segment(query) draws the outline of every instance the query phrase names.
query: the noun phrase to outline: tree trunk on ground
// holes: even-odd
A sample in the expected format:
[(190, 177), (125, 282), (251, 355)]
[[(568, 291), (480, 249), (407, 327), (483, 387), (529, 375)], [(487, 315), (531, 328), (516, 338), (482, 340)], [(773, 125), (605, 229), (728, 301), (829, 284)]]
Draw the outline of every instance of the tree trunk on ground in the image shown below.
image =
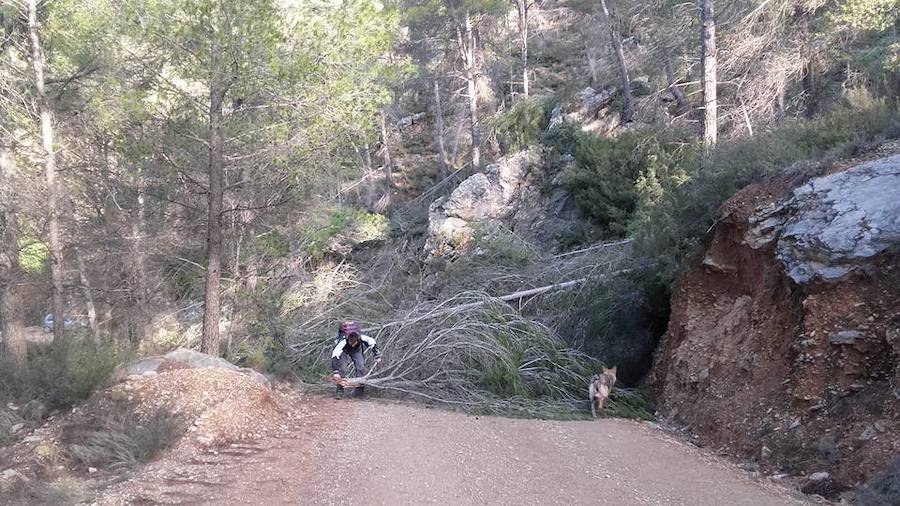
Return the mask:
[(383, 164), (383, 169), (385, 172), (385, 183), (388, 188), (393, 187), (393, 162), (390, 147), (390, 140), (387, 124), (387, 114), (383, 108), (381, 111), (381, 125), (380, 123), (382, 140)]
[(439, 163), (441, 171), (441, 178), (446, 177), (448, 160), (444, 140), (443, 111), (439, 83), (436, 75), (433, 79), (433, 88), (435, 108), (434, 116), (435, 118), (435, 138), (439, 154)]
[(472, 159), (473, 170), (479, 168), (481, 164), (480, 147), (481, 141), (479, 132), (477, 90), (476, 83), (476, 56), (475, 39), (471, 15), (467, 13), (462, 28), (457, 25), (457, 40), (460, 52), (464, 63), (469, 107)]
[(85, 298), (86, 309), (89, 323), (96, 344), (100, 342), (100, 333), (96, 309), (93, 296), (93, 291), (88, 277), (84, 260), (79, 248), (75, 248), (74, 252), (76, 259), (79, 275), (79, 279), (83, 294)]
[(221, 49), (218, 43), (214, 42), (211, 53), (209, 113), (210, 140), (208, 174), (209, 183), (207, 229), (207, 259), (205, 289), (205, 300), (201, 351), (215, 356), (219, 355), (220, 329), (220, 289), (223, 241), (222, 218), (224, 187), (223, 131), (223, 116), (222, 107), (227, 87), (224, 82)]
[(11, 146), (4, 142), (0, 149), (0, 333), (2, 333), (2, 348), (0, 348), (0, 357), (9, 358), (19, 366), (25, 365), (27, 360), (27, 348), (22, 319), (22, 305), (21, 296), (18, 292), (18, 283), (24, 274), (19, 263), (19, 253), (18, 248), (19, 232), (13, 188), (15, 171), (13, 154)]
[(624, 102), (624, 108), (622, 116), (622, 123), (628, 123), (633, 121), (634, 113), (634, 101), (631, 89), (630, 79), (628, 73), (624, 55), (616, 8), (615, 0), (601, 0), (600, 4), (601, 8), (600, 12), (604, 22), (609, 27), (610, 38), (623, 92)]
[(518, 16), (518, 24), (520, 44), (520, 54), (522, 66), (523, 94), (526, 98), (529, 96), (528, 51), (528, 5), (527, 0), (514, 0), (516, 5)]
[(37, 0), (27, 0), (29, 34), (36, 95), (41, 123), (42, 145), (45, 156), (45, 173), (47, 189), (47, 206), (49, 237), (49, 254), (51, 265), (53, 329), (54, 345), (64, 349), (65, 330), (64, 326), (65, 316), (65, 299), (62, 268), (63, 264), (63, 248), (60, 227), (60, 217), (59, 204), (60, 192), (56, 171), (56, 156), (53, 145), (53, 115), (45, 91), (44, 68), (44, 57), (39, 36), (39, 27), (37, 19)]
[(670, 93), (676, 101), (678, 114), (683, 114), (690, 111), (690, 106), (684, 94), (678, 85), (677, 81), (675, 78), (670, 56), (666, 53), (663, 57), (663, 65), (667, 80), (667, 86)]
[(704, 148), (708, 150), (714, 146), (717, 140), (717, 64), (714, 10), (713, 0), (699, 0), (701, 24), (701, 53), (702, 75), (703, 105), (703, 113), (702, 136)]

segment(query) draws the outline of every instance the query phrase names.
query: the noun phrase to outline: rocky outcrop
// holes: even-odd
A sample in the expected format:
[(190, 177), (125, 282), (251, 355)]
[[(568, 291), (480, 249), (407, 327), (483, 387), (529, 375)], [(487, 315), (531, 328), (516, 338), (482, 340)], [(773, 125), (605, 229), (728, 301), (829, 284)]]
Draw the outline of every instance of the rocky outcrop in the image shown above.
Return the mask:
[(747, 232), (746, 242), (759, 250), (777, 239), (776, 256), (785, 267), (787, 273), (796, 283), (805, 283), (815, 279), (828, 280), (838, 279), (865, 264), (866, 260), (900, 244), (900, 155), (866, 163), (847, 171), (816, 179), (794, 190), (790, 198), (778, 205), (767, 206), (755, 213), (749, 220), (754, 226)]
[(465, 249), (472, 244), (476, 227), (479, 222), (492, 221), (501, 223), (520, 236), (550, 250), (555, 249), (557, 237), (580, 223), (577, 210), (570, 195), (560, 188), (542, 189), (534, 173), (543, 163), (543, 156), (535, 149), (512, 154), (487, 167), (484, 172), (475, 174), (466, 179), (448, 196), (435, 200), (429, 208), (429, 225), (425, 251), (428, 256), (442, 256)]
[(616, 99), (620, 100), (621, 87), (615, 86), (608, 86), (599, 90), (588, 87), (577, 93), (570, 102), (558, 104), (551, 112), (549, 129), (553, 130), (567, 123), (579, 125), (582, 130), (604, 136), (613, 136), (621, 131), (638, 128), (652, 122), (655, 117), (654, 110), (659, 109), (656, 97), (647, 98), (652, 92), (647, 76), (639, 76), (631, 82), (632, 93), (637, 97), (641, 97), (636, 105), (638, 113), (635, 124), (622, 124), (619, 108), (615, 106)]
[(863, 163), (844, 171), (815, 178), (790, 174), (743, 189), (724, 205), (705, 254), (688, 269), (673, 296), (670, 325), (658, 348), (651, 380), (657, 391), (661, 414), (694, 433), (701, 443), (724, 448), (775, 472), (803, 475), (826, 470), (835, 482), (834, 491), (859, 484), (900, 450), (900, 254), (900, 155)]
[(262, 374), (250, 368), (241, 368), (222, 358), (183, 348), (179, 348), (163, 355), (139, 359), (120, 366), (113, 376), (114, 381), (118, 382), (134, 376), (150, 376), (167, 371), (183, 369), (203, 369), (207, 368), (218, 369), (243, 373), (259, 384), (268, 388), (270, 384), (267, 378)]

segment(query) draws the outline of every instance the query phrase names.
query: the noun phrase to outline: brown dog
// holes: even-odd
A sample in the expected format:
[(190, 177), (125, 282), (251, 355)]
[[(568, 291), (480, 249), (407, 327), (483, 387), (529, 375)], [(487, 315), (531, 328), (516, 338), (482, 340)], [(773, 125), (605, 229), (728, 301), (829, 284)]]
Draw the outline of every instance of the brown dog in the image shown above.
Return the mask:
[(617, 365), (612, 368), (603, 368), (602, 374), (594, 375), (589, 387), (589, 393), (593, 417), (596, 419), (598, 411), (602, 411), (604, 402), (609, 396), (612, 389), (616, 382)]

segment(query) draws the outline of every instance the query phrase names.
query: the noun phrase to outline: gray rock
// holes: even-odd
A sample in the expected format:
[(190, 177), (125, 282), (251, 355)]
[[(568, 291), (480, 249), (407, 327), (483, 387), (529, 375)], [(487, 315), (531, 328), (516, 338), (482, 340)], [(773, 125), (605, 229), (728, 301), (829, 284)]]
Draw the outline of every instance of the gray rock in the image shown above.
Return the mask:
[(443, 256), (471, 246), (474, 235), (474, 227), (476, 223), (493, 222), (503, 225), (525, 239), (537, 243), (540, 248), (554, 249), (556, 239), (565, 233), (570, 233), (576, 225), (580, 224), (578, 213), (570, 194), (558, 188), (548, 192), (543, 191), (529, 180), (529, 173), (543, 162), (543, 157), (535, 150), (526, 150), (506, 156), (494, 164), (488, 166), (483, 173), (475, 174), (464, 181), (448, 196), (435, 200), (429, 208), (428, 234), (424, 249), (428, 257)]
[(830, 343), (838, 345), (851, 345), (855, 344), (857, 340), (862, 338), (864, 336), (861, 332), (854, 330), (845, 330), (834, 333), (830, 337)]
[(139, 376), (151, 371), (155, 372), (165, 360), (163, 357), (151, 357), (149, 358), (139, 359), (124, 365), (117, 374), (121, 374), (122, 377)]
[(426, 112), (420, 112), (400, 119), (397, 123), (397, 127), (401, 130), (411, 126), (422, 121), (426, 118)]
[(24, 428), (24, 423), (19, 423), (12, 425), (9, 429), (10, 434), (14, 434), (16, 433), (23, 428)]
[(0, 480), (7, 481), (17, 478), (21, 480), (26, 482), (31, 481), (27, 477), (14, 469), (10, 468), (0, 472)]
[(43, 436), (35, 435), (31, 435), (33, 436), (28, 436), (24, 438), (23, 439), (24, 442), (29, 443), (33, 443), (40, 442), (44, 440)]
[(815, 482), (820, 481), (826, 480), (826, 479), (830, 478), (830, 474), (828, 472), (822, 471), (820, 472), (812, 473), (812, 474), (808, 476), (808, 480)]
[(859, 437), (860, 440), (864, 441), (868, 441), (876, 438), (877, 435), (876, 430), (872, 425), (867, 426)]
[(258, 383), (270, 389), (270, 383), (265, 376), (254, 370), (247, 368), (242, 368), (224, 359), (189, 349), (179, 348), (162, 356), (140, 359), (124, 365), (113, 376), (119, 380), (126, 379), (135, 379), (156, 374), (160, 366), (168, 361), (181, 363), (188, 368), (216, 368), (243, 373), (249, 376)]
[(576, 98), (581, 102), (581, 110), (585, 117), (589, 119), (595, 117), (600, 110), (610, 105), (617, 94), (619, 90), (615, 86), (611, 86), (596, 92), (592, 87), (588, 87), (576, 94)]
[(776, 257), (783, 264), (788, 275), (799, 285), (816, 279), (827, 280), (838, 279), (863, 264), (868, 259), (900, 244), (900, 175), (900, 154), (862, 164), (842, 172), (817, 178), (795, 189), (787, 200), (779, 204), (758, 209), (750, 221), (752, 226), (744, 236), (745, 243), (756, 249), (770, 245), (777, 240)]
[(654, 93), (650, 85), (649, 78), (648, 76), (639, 76), (630, 81), (630, 85), (632, 93), (636, 96), (646, 96)]
[(43, 403), (37, 400), (31, 400), (22, 407), (21, 412), (21, 416), (27, 420), (35, 422), (40, 422), (46, 417), (47, 409)]

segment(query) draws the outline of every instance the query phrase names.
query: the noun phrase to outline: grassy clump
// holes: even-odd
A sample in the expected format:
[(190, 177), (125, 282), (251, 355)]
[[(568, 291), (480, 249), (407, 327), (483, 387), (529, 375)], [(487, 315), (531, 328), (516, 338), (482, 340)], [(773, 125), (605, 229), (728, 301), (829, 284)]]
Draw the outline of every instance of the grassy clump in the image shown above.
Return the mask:
[(16, 412), (8, 409), (4, 406), (0, 406), (0, 446), (7, 445), (15, 440), (15, 434), (13, 434), (12, 427), (24, 421)]
[(84, 423), (72, 424), (63, 428), (61, 438), (64, 444), (64, 456), (73, 464), (84, 469), (91, 467), (100, 469), (121, 470), (139, 463), (147, 462), (163, 450), (171, 445), (183, 431), (184, 426), (179, 418), (165, 410), (156, 411), (146, 415), (138, 415), (127, 404), (117, 403), (109, 409), (105, 409)]
[(473, 224), (475, 244), (479, 251), (482, 260), (486, 261), (493, 265), (524, 266), (538, 258), (539, 254), (532, 245), (507, 228), (501, 222), (491, 221), (481, 221)]
[(83, 334), (74, 332), (69, 335), (65, 350), (53, 347), (39, 346), (30, 347), (27, 366), (20, 368), (9, 362), (0, 363), (0, 399), (23, 400), (37, 399), (46, 404), (48, 408), (66, 408), (86, 399), (98, 388), (106, 382), (121, 359), (112, 343), (98, 344)]

